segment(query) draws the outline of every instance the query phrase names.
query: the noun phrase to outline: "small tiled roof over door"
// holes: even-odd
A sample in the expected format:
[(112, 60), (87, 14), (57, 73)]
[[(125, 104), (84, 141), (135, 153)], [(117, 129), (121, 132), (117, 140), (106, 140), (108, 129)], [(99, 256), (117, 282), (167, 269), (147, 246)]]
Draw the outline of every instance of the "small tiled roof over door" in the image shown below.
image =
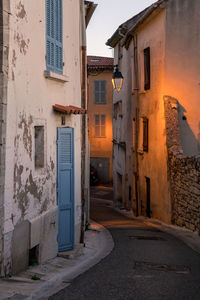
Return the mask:
[(57, 104), (53, 105), (53, 107), (54, 111), (66, 114), (85, 114), (86, 112), (87, 111), (83, 108), (78, 107), (69, 105), (70, 106), (65, 106)]

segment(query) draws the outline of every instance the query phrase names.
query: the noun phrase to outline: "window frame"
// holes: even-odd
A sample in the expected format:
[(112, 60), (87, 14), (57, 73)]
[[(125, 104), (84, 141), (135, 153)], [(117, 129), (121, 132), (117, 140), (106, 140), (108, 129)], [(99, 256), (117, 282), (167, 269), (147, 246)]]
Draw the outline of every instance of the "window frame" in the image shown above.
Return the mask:
[[(34, 164), (35, 170), (40, 170), (45, 168), (45, 126), (43, 125), (34, 125)], [(42, 130), (42, 144), (41, 141), (41, 136), (38, 141), (37, 139), (36, 141), (36, 128), (41, 128)], [(42, 146), (42, 163), (41, 165), (40, 159), (37, 158), (38, 154), (38, 145)]]
[(63, 1), (61, 0), (46, 0), (46, 67), (47, 71), (51, 71), (59, 74), (63, 74)]
[[(94, 117), (94, 137), (97, 138), (105, 138), (106, 136), (106, 115), (104, 114), (95, 114)], [(96, 123), (96, 118), (98, 117), (99, 119), (99, 124)], [(104, 121), (103, 123), (105, 124), (102, 124), (102, 117), (104, 117)], [(97, 134), (97, 129), (98, 127), (99, 134)], [(104, 130), (104, 134), (102, 134), (102, 130)]]

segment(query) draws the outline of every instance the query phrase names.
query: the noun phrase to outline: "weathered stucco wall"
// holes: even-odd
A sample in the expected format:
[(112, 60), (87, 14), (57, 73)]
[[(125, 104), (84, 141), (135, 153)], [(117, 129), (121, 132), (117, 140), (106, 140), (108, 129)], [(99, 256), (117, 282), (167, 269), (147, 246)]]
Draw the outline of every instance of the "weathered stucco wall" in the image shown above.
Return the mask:
[[(63, 59), (64, 63), (63, 72), (67, 81), (63, 82), (53, 79), (48, 79), (43, 76), (46, 69), (46, 41), (45, 34), (46, 30), (45, 1), (39, 1), (36, 6), (33, 1), (13, 0), (10, 3), (10, 14), (9, 61), (7, 99), (7, 117), (6, 160), (4, 220), (4, 248), (5, 272), (9, 274), (11, 267), (11, 250), (13, 243), (13, 235), (15, 227), (25, 220), (31, 221), (39, 216), (46, 216), (46, 225), (47, 230), (40, 239), (44, 239), (49, 247), (54, 247), (54, 255), (56, 255), (57, 247), (53, 239), (49, 241), (47, 234), (52, 222), (57, 222), (57, 217), (54, 213), (54, 207), (57, 211), (56, 180), (57, 164), (56, 151), (57, 127), (61, 127), (61, 115), (53, 112), (52, 105), (56, 103), (64, 105), (70, 105), (81, 106), (80, 63), (80, 8), (79, 1), (63, 1), (63, 30)], [(81, 158), (80, 154), (81, 144), (81, 116), (66, 116), (66, 126), (73, 127), (75, 131), (75, 221), (75, 242), (79, 241), (81, 206)], [(34, 165), (34, 126), (44, 126), (45, 146), (44, 144), (45, 155), (44, 168), (37, 170)], [(52, 217), (47, 216), (52, 210)], [(41, 254), (44, 259), (48, 257)], [(51, 232), (55, 232), (56, 226)]]
[(167, 135), (168, 157), (168, 173), (170, 185), (172, 206), (172, 223), (181, 226), (185, 227), (192, 230), (200, 231), (200, 156), (184, 156), (180, 143), (180, 135), (178, 123), (178, 116), (181, 112), (179, 103), (176, 99), (169, 96), (165, 96), (164, 99), (165, 109), (166, 125)]
[(180, 115), (179, 121), (181, 145), (185, 155), (195, 155), (200, 154), (200, 109), (199, 102), (200, 84), (199, 75), (200, 63), (199, 56), (200, 40), (199, 36), (200, 28), (199, 16), (200, 4), (199, 0), (171, 0), (167, 2), (166, 17), (166, 44), (165, 67), (165, 88), (164, 95), (173, 95), (179, 102), (179, 108), (182, 112), (182, 116)]
[[(139, 110), (139, 117), (141, 121), (144, 116), (148, 119), (148, 152), (143, 151), (139, 140), (138, 157), (139, 179), (139, 205), (141, 215), (146, 215), (147, 203), (147, 191), (146, 178), (150, 178), (150, 213), (151, 217), (159, 219), (170, 224), (171, 218), (171, 210), (169, 190), (167, 175), (167, 156), (166, 145), (165, 122), (163, 100), (164, 58), (165, 44), (165, 10), (160, 10), (159, 14), (152, 15), (150, 19), (148, 19), (146, 23), (139, 27), (137, 34), (138, 44), (139, 72), (139, 98), (138, 102)], [(151, 81), (149, 90), (144, 90), (144, 49), (150, 46), (150, 71)], [(142, 121), (140, 123), (139, 134), (138, 138), (143, 135)]]

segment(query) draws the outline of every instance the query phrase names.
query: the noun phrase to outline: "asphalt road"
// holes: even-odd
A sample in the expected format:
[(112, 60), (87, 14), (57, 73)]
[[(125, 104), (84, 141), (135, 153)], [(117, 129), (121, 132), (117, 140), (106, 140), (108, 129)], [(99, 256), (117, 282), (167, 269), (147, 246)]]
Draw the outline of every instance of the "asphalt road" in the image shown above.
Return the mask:
[(92, 196), (96, 198), (91, 202), (91, 218), (107, 227), (111, 234), (114, 240), (115, 246), (112, 252), (99, 263), (72, 281), (68, 287), (48, 299), (91, 300), (100, 300), (153, 299), (178, 299), (182, 300), (187, 299), (200, 299), (200, 255), (195, 252), (183, 243), (174, 237), (155, 228), (146, 226), (142, 221), (133, 220), (129, 219), (112, 209), (112, 202), (108, 200), (112, 198), (112, 192), (103, 189), (97, 190), (93, 189)]

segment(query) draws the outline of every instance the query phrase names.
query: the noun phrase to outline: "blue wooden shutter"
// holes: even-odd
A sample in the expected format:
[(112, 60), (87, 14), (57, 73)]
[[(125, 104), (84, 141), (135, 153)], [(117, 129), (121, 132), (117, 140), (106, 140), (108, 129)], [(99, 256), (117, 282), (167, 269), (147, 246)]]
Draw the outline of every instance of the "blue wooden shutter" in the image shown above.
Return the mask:
[(47, 70), (53, 71), (58, 73), (62, 73), (63, 66), (62, 43), (62, 25), (63, 27), (62, 20), (62, 0), (46, 0), (46, 58)]
[(58, 216), (58, 241), (59, 251), (65, 251), (73, 248), (74, 244), (74, 130), (71, 128), (58, 128), (58, 142), (57, 140), (58, 148), (58, 155), (57, 159), (58, 163), (57, 169), (58, 173), (57, 183), (58, 187), (58, 207), (59, 211)]
[(62, 15), (63, 14), (62, 9), (62, 0), (56, 0), (56, 34), (55, 47), (56, 67), (55, 65), (57, 73), (62, 73), (63, 65), (63, 57), (62, 40), (63, 40), (62, 35), (63, 20)]

